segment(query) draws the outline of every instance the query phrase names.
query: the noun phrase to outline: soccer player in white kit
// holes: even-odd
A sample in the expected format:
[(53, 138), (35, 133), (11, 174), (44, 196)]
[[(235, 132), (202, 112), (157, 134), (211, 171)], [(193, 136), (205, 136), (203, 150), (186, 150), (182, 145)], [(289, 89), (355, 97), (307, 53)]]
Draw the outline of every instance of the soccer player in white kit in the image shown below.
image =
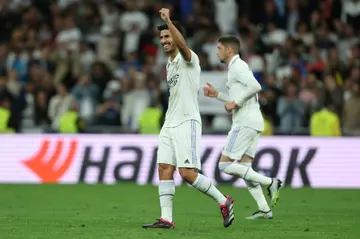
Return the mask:
[(209, 82), (204, 89), (205, 96), (216, 98), (221, 101), (225, 102), (225, 109), (232, 114), (232, 125), (227, 137), (226, 141), (219, 164), (219, 168), (222, 172), (239, 177), (244, 179), (248, 187), (250, 193), (257, 203), (258, 207), (258, 211), (246, 219), (270, 219), (274, 216), (264, 196), (261, 186), (267, 186), (271, 202), (273, 208), (277, 203), (282, 182), (280, 180), (267, 177), (256, 172), (252, 168), (252, 162), (254, 157), (260, 134), (264, 129), (264, 123), (259, 104), (257, 94), (262, 88), (255, 78), (247, 63), (242, 60), (238, 54), (240, 50), (240, 41), (234, 36), (224, 36), (218, 39), (217, 54), (220, 61), (227, 64), (228, 68), (227, 80), (226, 85), (229, 90), (229, 95), (217, 91)]
[(164, 124), (159, 135), (159, 145), (157, 159), (159, 178), (159, 193), (161, 212), (161, 218), (154, 223), (143, 225), (143, 228), (157, 228), (174, 229), (174, 223), (172, 214), (173, 206), (173, 199), (175, 192), (175, 187), (173, 179), (174, 171), (178, 168), (179, 173), (184, 180), (198, 190), (211, 197), (219, 204), (223, 218), (223, 223), (224, 227), (230, 226), (234, 219), (233, 206), (234, 200), (230, 197), (222, 194), (213, 184), (210, 179), (197, 172), (201, 169), (200, 154), (200, 143), (202, 127), (198, 103), (198, 97), (200, 90), (200, 74), (201, 70), (198, 56), (192, 51), (188, 47), (184, 38), (181, 33), (182, 27), (177, 23), (170, 20), (168, 9), (162, 8), (159, 13), (166, 24), (159, 26), (161, 44), (169, 58), (166, 68), (167, 72), (167, 80), (170, 90), (169, 104)]

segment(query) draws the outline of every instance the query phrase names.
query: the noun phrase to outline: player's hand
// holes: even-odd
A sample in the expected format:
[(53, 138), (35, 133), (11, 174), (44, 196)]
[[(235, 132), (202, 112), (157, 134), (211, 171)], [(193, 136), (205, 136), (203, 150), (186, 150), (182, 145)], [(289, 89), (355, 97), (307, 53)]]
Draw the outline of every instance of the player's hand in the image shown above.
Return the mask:
[(231, 114), (232, 112), (232, 110), (228, 110), (226, 107), (226, 103), (224, 103), (224, 107), (227, 112), (227, 113)]
[(233, 102), (229, 102), (225, 103), (225, 109), (229, 112), (230, 112), (238, 106), (236, 105), (235, 101), (231, 101)]
[(208, 97), (215, 98), (218, 96), (218, 91), (209, 83), (205, 83), (208, 85), (203, 88), (204, 94), (204, 95)]
[(162, 8), (159, 12), (162, 19), (163, 20), (166, 22), (169, 22), (170, 20), (170, 10), (166, 8)]

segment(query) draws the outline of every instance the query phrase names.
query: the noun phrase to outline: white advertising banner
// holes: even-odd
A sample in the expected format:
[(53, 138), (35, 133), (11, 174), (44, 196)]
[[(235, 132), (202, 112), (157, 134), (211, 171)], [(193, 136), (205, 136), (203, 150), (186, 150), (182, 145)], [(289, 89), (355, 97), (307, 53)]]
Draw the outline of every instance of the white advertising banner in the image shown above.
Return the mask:
[[(92, 184), (97, 183), (111, 184), (132, 181), (138, 184), (157, 184), (158, 180), (156, 166), (157, 136), (125, 135), (43, 135), (0, 135), (0, 183), (65, 183), (74, 184), (80, 182)], [(296, 187), (310, 186), (316, 188), (360, 188), (360, 138), (321, 138), (299, 137), (262, 137), (257, 152), (253, 167), (258, 171), (267, 175), (280, 178), (287, 186)], [(219, 172), (217, 165), (226, 136), (203, 136), (201, 146), (202, 172), (216, 183), (232, 184), (237, 187), (245, 186), (243, 180)], [(182, 180), (176, 172), (175, 181), (177, 185), (181, 184)]]

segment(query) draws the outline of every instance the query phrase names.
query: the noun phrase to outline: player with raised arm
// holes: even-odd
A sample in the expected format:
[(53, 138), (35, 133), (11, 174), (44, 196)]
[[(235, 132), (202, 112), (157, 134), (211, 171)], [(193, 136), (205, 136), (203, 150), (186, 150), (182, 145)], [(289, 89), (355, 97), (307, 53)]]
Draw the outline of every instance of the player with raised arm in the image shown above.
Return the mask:
[(159, 135), (159, 146), (157, 156), (158, 171), (160, 180), (158, 189), (159, 193), (161, 212), (161, 217), (155, 223), (143, 225), (143, 228), (157, 228), (174, 229), (174, 223), (172, 214), (173, 210), (173, 199), (175, 192), (175, 187), (173, 177), (174, 171), (178, 168), (179, 173), (184, 180), (198, 190), (211, 197), (219, 204), (223, 218), (223, 223), (224, 227), (230, 226), (234, 220), (233, 205), (233, 198), (223, 195), (213, 184), (210, 179), (197, 172), (201, 168), (200, 153), (200, 143), (202, 128), (198, 102), (198, 97), (200, 89), (200, 74), (201, 70), (198, 56), (194, 52), (189, 49), (181, 32), (183, 29), (179, 24), (170, 20), (168, 9), (162, 8), (159, 13), (166, 24), (158, 27), (160, 34), (160, 42), (169, 58), (166, 68), (167, 74), (167, 81), (170, 93), (169, 104), (164, 124)]
[(258, 211), (251, 216), (246, 219), (270, 219), (274, 216), (264, 196), (261, 186), (267, 186), (271, 202), (273, 208), (277, 203), (282, 182), (277, 179), (267, 177), (258, 173), (252, 169), (252, 162), (254, 157), (260, 134), (264, 129), (264, 123), (259, 104), (257, 94), (262, 88), (255, 78), (247, 63), (242, 60), (239, 55), (240, 47), (240, 41), (234, 36), (224, 36), (218, 39), (217, 54), (220, 61), (227, 64), (228, 68), (227, 80), (226, 85), (229, 90), (229, 95), (218, 92), (209, 82), (204, 89), (205, 96), (215, 98), (221, 101), (225, 102), (225, 108), (229, 113), (232, 112), (232, 126), (228, 134), (219, 164), (219, 168), (222, 172), (239, 177), (244, 179), (250, 193), (257, 203), (258, 207)]

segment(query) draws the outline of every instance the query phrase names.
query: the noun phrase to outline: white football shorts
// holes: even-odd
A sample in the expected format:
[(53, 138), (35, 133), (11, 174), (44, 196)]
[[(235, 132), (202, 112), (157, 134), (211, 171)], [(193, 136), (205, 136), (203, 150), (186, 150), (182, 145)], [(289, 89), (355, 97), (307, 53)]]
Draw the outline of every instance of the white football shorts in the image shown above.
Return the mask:
[(227, 137), (225, 145), (223, 149), (222, 154), (228, 157), (233, 160), (241, 160), (244, 154), (250, 157), (254, 158), (260, 135), (260, 132), (248, 127), (241, 127), (239, 128), (235, 128), (230, 130)]
[(176, 127), (163, 127), (160, 132), (159, 137), (159, 143), (157, 155), (157, 163), (167, 164), (172, 165), (178, 168), (192, 168), (201, 169), (200, 148), (200, 142), (201, 138), (202, 130), (201, 124), (197, 121), (193, 120), (187, 120), (182, 123)]

